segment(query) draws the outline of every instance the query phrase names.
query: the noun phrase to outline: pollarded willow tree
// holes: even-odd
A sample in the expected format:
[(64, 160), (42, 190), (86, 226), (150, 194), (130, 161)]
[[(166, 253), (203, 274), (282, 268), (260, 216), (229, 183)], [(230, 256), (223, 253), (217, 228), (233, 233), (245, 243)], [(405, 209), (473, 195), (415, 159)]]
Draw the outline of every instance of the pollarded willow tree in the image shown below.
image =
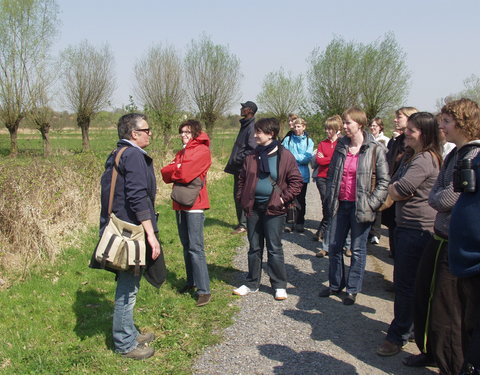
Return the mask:
[(18, 153), (17, 134), (20, 123), (30, 109), (30, 105), (36, 92), (33, 87), (38, 80), (48, 55), (49, 49), (57, 32), (58, 20), (58, 7), (55, 0), (0, 0), (0, 117), (10, 134), (10, 153), (13, 157)]
[(88, 41), (83, 41), (77, 47), (71, 46), (64, 50), (61, 54), (62, 78), (65, 104), (76, 113), (77, 119), (77, 125), (81, 128), (82, 134), (82, 146), (84, 152), (90, 150), (89, 133), (90, 122), (98, 112), (106, 107), (109, 103), (116, 86), (113, 68), (114, 58), (109, 46), (105, 45), (98, 49), (88, 43)]
[(205, 122), (207, 131), (212, 137), (216, 120), (228, 110), (239, 97), (240, 80), (242, 76), (240, 70), (240, 61), (234, 54), (230, 53), (226, 46), (218, 45), (214, 44), (208, 37), (204, 36), (198, 41), (192, 41), (185, 57), (185, 66), (187, 90), (190, 99), (196, 111), (198, 111), (201, 119)]
[(396, 41), (392, 33), (387, 33), (383, 39), (366, 45), (361, 43), (347, 42), (336, 36), (322, 53), (317, 47), (312, 53), (309, 60), (310, 67), (308, 75), (309, 87), (313, 103), (317, 110), (326, 116), (342, 113), (347, 108), (354, 105), (362, 107), (370, 119), (393, 110), (401, 106), (407, 96), (410, 76), (406, 63), (406, 55)]
[(291, 72), (285, 73), (282, 67), (279, 71), (267, 73), (263, 81), (261, 91), (256, 100), (261, 105), (264, 110), (272, 113), (284, 125), (288, 118), (288, 114), (293, 113), (299, 110), (301, 106), (305, 104), (305, 99), (303, 83), (303, 79), (301, 75), (295, 77)]
[(164, 143), (168, 143), (172, 133), (171, 129), (174, 124), (179, 121), (181, 108), (184, 102), (184, 95), (182, 73), (182, 62), (180, 57), (173, 47), (169, 46), (165, 47), (159, 45), (151, 48), (147, 51), (146, 55), (139, 60), (136, 64), (134, 70), (136, 81), (134, 87), (134, 91), (148, 112), (151, 120), (150, 125), (158, 124), (163, 135)]
[(466, 98), (474, 101), (480, 104), (480, 77), (473, 74), (467, 78), (463, 81), (464, 89), (457, 93), (451, 94), (446, 97), (438, 99), (436, 104), (439, 111), (448, 101), (457, 100), (462, 98)]
[(366, 113), (369, 119), (373, 119), (379, 114), (383, 114), (393, 110), (401, 106), (407, 96), (410, 76), (406, 63), (406, 55), (403, 51), (392, 33), (387, 33), (384, 39), (369, 44), (360, 48), (361, 54), (361, 59), (359, 62), (358, 83), (358, 87), (360, 95), (360, 105)]

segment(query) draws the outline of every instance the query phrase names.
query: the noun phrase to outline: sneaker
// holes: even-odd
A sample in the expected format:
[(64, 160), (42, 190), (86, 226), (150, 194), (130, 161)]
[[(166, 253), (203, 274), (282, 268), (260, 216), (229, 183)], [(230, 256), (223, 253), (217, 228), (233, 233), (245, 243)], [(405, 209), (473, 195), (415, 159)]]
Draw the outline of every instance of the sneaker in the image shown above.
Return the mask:
[(155, 339), (155, 335), (153, 333), (149, 332), (148, 333), (140, 334), (136, 337), (136, 340), (139, 345), (143, 345), (147, 344), (151, 342)]
[(235, 228), (231, 233), (232, 234), (239, 234), (244, 233), (246, 232), (246, 228), (242, 226), (239, 226)]
[(325, 250), (321, 250), (314, 255), (317, 257), (322, 258), (328, 256), (328, 251)]
[(379, 244), (379, 238), (377, 236), (373, 236), (370, 240), (370, 243), (373, 244)]
[(300, 233), (303, 233), (304, 231), (304, 225), (302, 224), (298, 224), (295, 226), (295, 230)]
[(196, 306), (199, 307), (203, 306), (209, 303), (211, 299), (211, 294), (199, 294), (198, 297), (197, 301)]
[(258, 290), (258, 288), (253, 290), (246, 286), (247, 285), (242, 285), (241, 287), (234, 289), (232, 293), (235, 295), (241, 296), (245, 296), (251, 293), (257, 292)]
[(286, 289), (280, 288), (276, 289), (275, 290), (275, 300), (283, 300), (287, 299), (287, 294)]
[(138, 347), (127, 353), (122, 354), (122, 356), (128, 358), (137, 360), (141, 360), (146, 359), (154, 355), (155, 350), (151, 347), (145, 346), (138, 346)]
[(291, 233), (293, 230), (293, 226), (287, 225), (284, 228), (284, 232), (287, 233)]

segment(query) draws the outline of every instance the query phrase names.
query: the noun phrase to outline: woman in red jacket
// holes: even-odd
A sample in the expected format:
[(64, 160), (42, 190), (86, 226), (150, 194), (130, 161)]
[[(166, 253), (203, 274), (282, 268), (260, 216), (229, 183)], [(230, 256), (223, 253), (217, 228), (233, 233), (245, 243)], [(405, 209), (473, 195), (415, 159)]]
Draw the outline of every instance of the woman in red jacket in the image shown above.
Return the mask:
[(203, 184), (197, 198), (192, 206), (184, 206), (173, 200), (173, 208), (176, 212), (176, 217), (179, 236), (183, 246), (187, 280), (186, 284), (179, 292), (184, 293), (197, 290), (197, 306), (207, 305), (211, 298), (209, 277), (204, 248), (204, 238), (203, 234), (204, 222), (204, 210), (209, 209), (209, 202), (206, 184), (206, 176), (211, 163), (210, 141), (208, 135), (202, 131), (201, 124), (195, 120), (188, 120), (179, 125), (179, 131), (183, 144), (183, 149), (176, 154), (175, 159), (161, 170), (162, 176), (165, 183), (175, 183), (190, 184), (195, 178), (199, 177)]

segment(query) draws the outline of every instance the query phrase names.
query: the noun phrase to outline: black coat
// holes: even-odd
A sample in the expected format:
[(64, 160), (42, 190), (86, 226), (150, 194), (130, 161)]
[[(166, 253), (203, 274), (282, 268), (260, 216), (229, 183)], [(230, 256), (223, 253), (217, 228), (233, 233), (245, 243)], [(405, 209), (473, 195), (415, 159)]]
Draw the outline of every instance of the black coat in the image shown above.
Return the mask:
[(240, 119), (241, 126), (234, 145), (228, 162), (224, 170), (226, 173), (235, 174), (239, 174), (242, 168), (245, 159), (247, 155), (251, 154), (257, 145), (254, 136), (255, 131), (254, 128), (255, 121), (254, 117), (249, 119)]

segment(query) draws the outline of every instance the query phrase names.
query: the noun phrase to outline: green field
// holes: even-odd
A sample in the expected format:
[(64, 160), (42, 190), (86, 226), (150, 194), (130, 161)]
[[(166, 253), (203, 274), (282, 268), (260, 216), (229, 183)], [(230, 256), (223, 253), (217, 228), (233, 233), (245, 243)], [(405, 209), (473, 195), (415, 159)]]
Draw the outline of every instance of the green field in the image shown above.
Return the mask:
[[(229, 325), (236, 308), (231, 294), (232, 260), (237, 248), (243, 245), (244, 238), (228, 234), (235, 222), (232, 194), (232, 178), (220, 171), (230, 151), (235, 131), (216, 133), (212, 146), (215, 158), (209, 189), (212, 210), (206, 212), (205, 233), (206, 252), (212, 286), (212, 303), (198, 309), (192, 296), (179, 294), (177, 290), (185, 284), (183, 255), (176, 228), (174, 214), (169, 200), (157, 200), (157, 208), (160, 213), (159, 228), (168, 270), (168, 279), (159, 291), (143, 280), (137, 301), (135, 319), (139, 329), (153, 331), (158, 338), (152, 345), (156, 350), (155, 356), (145, 361), (132, 361), (115, 354), (112, 349), (111, 324), (115, 284), (113, 275), (105, 271), (88, 269), (87, 264), (97, 240), (97, 226), (90, 223), (70, 240), (71, 245), (63, 247), (53, 262), (48, 255), (19, 274), (15, 268), (2, 267), (0, 276), (9, 282), (0, 291), (0, 374), (190, 374), (193, 359), (207, 346), (219, 341), (221, 329)], [(114, 146), (116, 139), (114, 130), (95, 130), (91, 131), (92, 153), (82, 154), (79, 132), (75, 130), (52, 134), (53, 156), (47, 160), (42, 159), (41, 143), (37, 134), (19, 134), (19, 157), (15, 160), (8, 158), (8, 134), (0, 134), (0, 185), (3, 197), (8, 196), (19, 200), (19, 207), (26, 204), (28, 196), (43, 188), (46, 201), (55, 199), (58, 187), (43, 179), (43, 170), (58, 170), (58, 181), (65, 175), (62, 171), (69, 168), (86, 175), (85, 184), (91, 183), (93, 191), (98, 188), (98, 178), (106, 155)], [(21, 191), (28, 191), (27, 197), (12, 193), (12, 184), (6, 184), (17, 176)], [(43, 212), (46, 217), (62, 210), (52, 204)], [(155, 159), (157, 169), (168, 160)]]

